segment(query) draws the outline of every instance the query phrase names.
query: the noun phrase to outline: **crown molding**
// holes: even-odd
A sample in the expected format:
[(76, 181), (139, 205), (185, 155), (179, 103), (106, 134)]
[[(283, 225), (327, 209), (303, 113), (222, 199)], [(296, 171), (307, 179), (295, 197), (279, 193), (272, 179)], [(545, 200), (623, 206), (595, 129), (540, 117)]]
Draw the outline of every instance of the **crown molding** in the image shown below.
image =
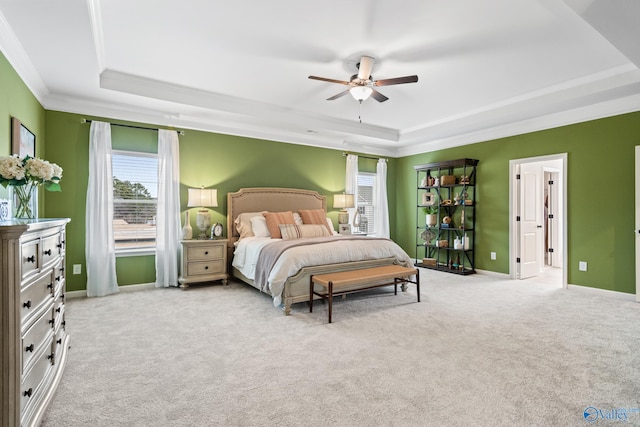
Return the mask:
[(10, 64), (39, 102), (42, 103), (42, 99), (49, 93), (49, 91), (30, 59), (26, 54), (22, 45), (11, 28), (3, 13), (0, 10), (0, 49)]

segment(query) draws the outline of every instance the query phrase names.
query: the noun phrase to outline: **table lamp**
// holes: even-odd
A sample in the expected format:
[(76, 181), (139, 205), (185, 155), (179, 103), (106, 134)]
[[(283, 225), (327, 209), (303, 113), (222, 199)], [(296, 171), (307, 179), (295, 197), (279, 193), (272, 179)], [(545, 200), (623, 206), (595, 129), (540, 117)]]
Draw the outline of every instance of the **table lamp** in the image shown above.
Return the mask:
[(354, 207), (354, 196), (351, 194), (346, 194), (335, 194), (333, 204), (334, 208), (341, 208), (338, 217), (338, 224), (347, 224), (349, 221), (349, 215), (346, 209)]
[(203, 185), (201, 189), (193, 188), (188, 188), (188, 207), (197, 207), (201, 208), (197, 211), (196, 224), (200, 232), (198, 239), (203, 239), (207, 238), (207, 231), (211, 224), (211, 216), (208, 207), (218, 207), (217, 198), (217, 189), (204, 189)]

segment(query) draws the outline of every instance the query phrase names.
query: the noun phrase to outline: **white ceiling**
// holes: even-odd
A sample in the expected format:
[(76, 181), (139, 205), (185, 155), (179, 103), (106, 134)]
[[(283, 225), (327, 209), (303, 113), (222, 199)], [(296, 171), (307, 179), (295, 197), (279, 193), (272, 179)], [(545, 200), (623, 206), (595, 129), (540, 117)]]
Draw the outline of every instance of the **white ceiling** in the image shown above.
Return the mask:
[[(46, 109), (195, 129), (390, 156), (401, 156), (640, 110), (640, 0), (326, 0), (315, 2), (296, 0), (155, 0), (151, 2), (124, 0), (0, 0), (0, 49)], [(372, 73), (375, 80), (417, 74), (419, 82), (378, 88), (389, 100), (381, 104), (370, 98), (360, 105), (348, 95), (330, 102), (325, 99), (344, 90), (346, 86), (308, 79), (309, 74), (347, 81), (357, 71), (356, 64), (363, 54), (376, 58)]]

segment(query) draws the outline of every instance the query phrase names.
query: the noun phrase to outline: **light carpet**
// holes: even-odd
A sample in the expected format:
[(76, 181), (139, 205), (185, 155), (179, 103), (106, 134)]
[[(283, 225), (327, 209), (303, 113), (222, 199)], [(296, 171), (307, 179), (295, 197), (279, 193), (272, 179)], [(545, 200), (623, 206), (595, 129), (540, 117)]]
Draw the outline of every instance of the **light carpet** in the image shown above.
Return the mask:
[(415, 285), (394, 297), (392, 287), (349, 296), (334, 303), (333, 324), (327, 324), (327, 305), (318, 303), (310, 314), (306, 304), (296, 304), (289, 318), (273, 306), (269, 297), (244, 284), (193, 286), (187, 291), (167, 289), (122, 293), (104, 298), (68, 300), (66, 316), (72, 351), (62, 380), (42, 426), (518, 426), (553, 426), (612, 425), (609, 417), (626, 415), (625, 425), (640, 425), (640, 303), (527, 281), (514, 281), (481, 274), (463, 277), (423, 269), (421, 303), (416, 302)]

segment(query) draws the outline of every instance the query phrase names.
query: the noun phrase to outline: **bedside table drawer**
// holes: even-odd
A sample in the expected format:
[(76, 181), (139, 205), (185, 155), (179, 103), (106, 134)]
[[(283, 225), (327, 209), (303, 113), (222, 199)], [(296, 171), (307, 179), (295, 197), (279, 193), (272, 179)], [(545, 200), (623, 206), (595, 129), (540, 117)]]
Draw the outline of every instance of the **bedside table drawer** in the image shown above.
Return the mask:
[(188, 276), (202, 275), (206, 275), (220, 273), (224, 273), (226, 267), (223, 259), (216, 260), (205, 262), (189, 262), (187, 266), (187, 272)]
[(187, 250), (187, 258), (189, 261), (194, 260), (214, 259), (223, 258), (225, 249), (224, 245), (212, 245), (210, 246), (203, 246), (189, 247)]

